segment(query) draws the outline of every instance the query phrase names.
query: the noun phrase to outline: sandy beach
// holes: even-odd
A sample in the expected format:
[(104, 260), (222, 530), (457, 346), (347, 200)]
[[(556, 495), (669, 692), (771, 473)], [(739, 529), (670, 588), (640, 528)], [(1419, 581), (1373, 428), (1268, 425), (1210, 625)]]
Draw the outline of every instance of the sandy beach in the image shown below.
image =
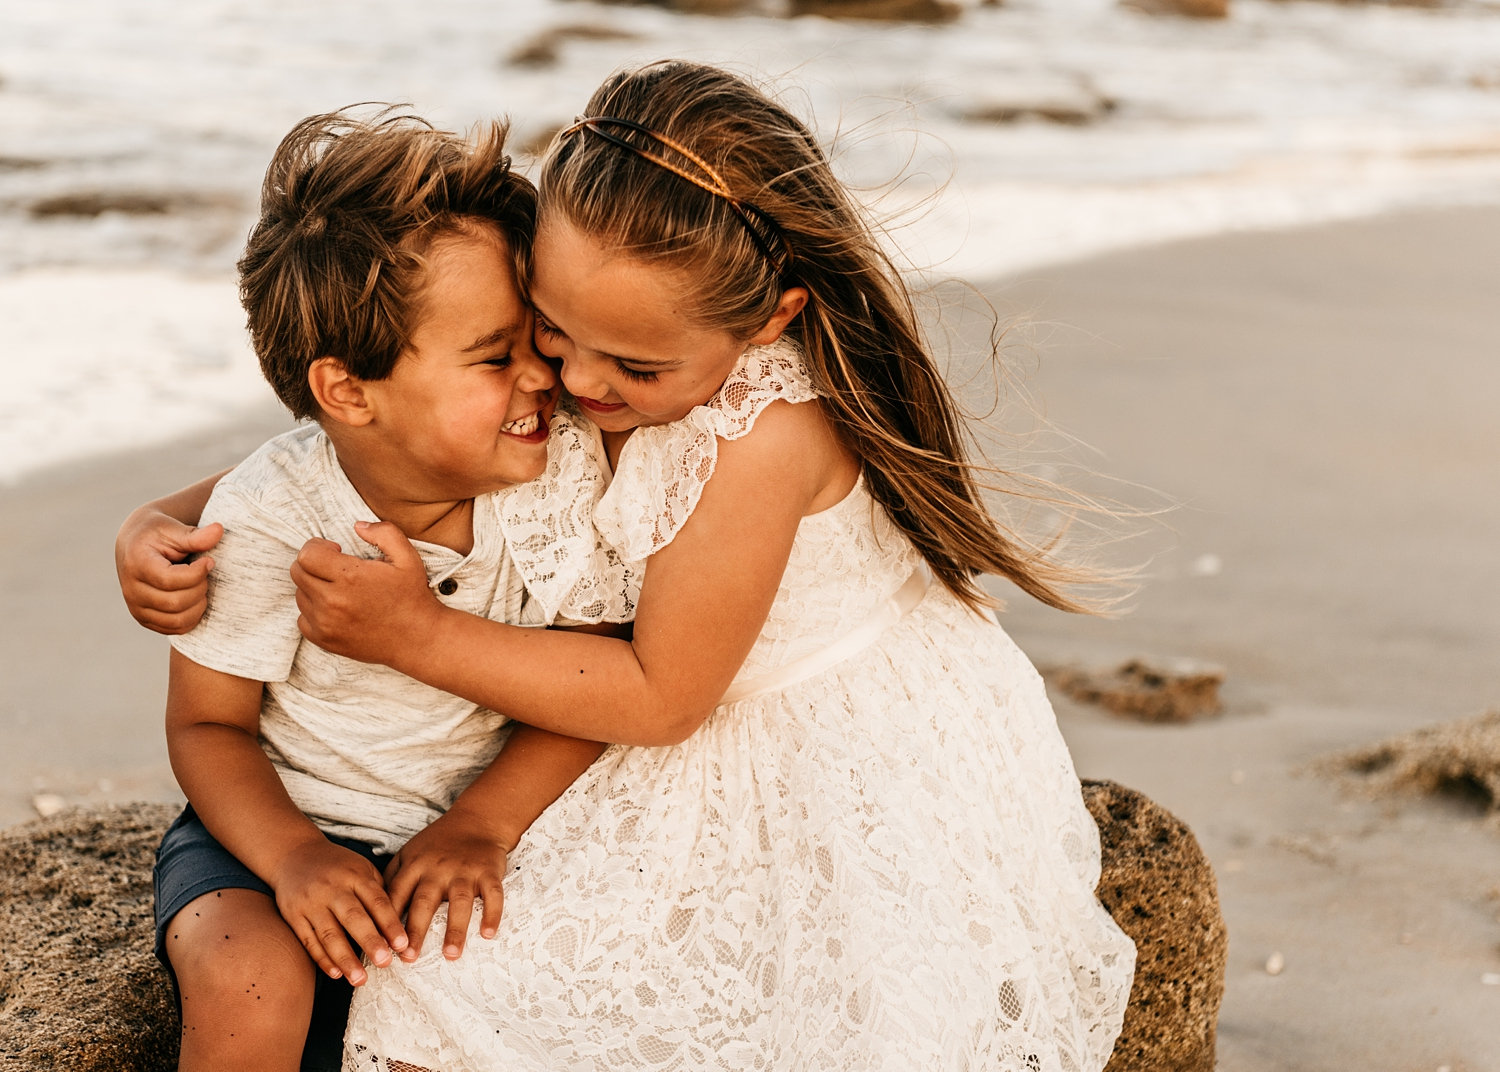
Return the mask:
[[(1138, 725), (1056, 696), (1059, 717), (1083, 776), (1111, 779), (1145, 792), (1191, 825), (1215, 867), (1230, 938), (1228, 990), (1220, 1023), (1220, 1068), (1228, 1072), (1359, 1070), (1479, 1072), (1500, 1066), (1500, 839), (1473, 802), (1365, 798), (1305, 767), (1320, 756), (1500, 706), (1500, 496), (1499, 369), (1500, 209), (1453, 209), (1285, 232), (1247, 233), (1138, 250), (979, 285), (1002, 314), (1032, 317), (1022, 374), (1050, 422), (1094, 449), (1073, 460), (1181, 505), (1153, 522), (1132, 550), (1153, 556), (1132, 613), (1113, 621), (1074, 619), (1016, 599), (1002, 620), (1038, 664), (1100, 666), (1130, 657), (1208, 661), (1225, 670), (1223, 714), (1184, 726)], [(0, 490), (0, 707), (11, 757), (0, 777), (0, 827), (30, 819), (39, 794), (70, 802), (177, 799), (160, 734), (166, 642), (129, 621), (115, 589), (110, 549), (117, 524), (136, 503), (229, 464), (290, 422), (272, 409), (222, 434), (52, 470)]]

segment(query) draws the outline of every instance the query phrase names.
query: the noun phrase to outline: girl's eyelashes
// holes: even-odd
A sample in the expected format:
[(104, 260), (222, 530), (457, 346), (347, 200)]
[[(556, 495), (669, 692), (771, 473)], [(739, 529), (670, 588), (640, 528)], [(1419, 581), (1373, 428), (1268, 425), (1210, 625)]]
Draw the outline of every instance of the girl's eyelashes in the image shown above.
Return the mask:
[(615, 360), (615, 368), (624, 376), (637, 382), (653, 382), (658, 379), (659, 373), (652, 371), (634, 369), (618, 360)]
[(542, 317), (538, 315), (535, 320), (535, 327), (537, 332), (543, 336), (549, 338), (557, 338), (562, 337), (564, 333), (552, 325)]

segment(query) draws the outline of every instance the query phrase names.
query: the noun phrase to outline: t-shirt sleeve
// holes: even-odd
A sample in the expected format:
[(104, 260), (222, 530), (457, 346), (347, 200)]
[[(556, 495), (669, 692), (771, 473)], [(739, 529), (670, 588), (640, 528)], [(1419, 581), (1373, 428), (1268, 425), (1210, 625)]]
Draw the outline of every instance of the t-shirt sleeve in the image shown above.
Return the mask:
[(221, 672), (264, 682), (286, 680), (301, 639), (297, 626), (298, 612), (290, 569), (301, 546), (317, 532), (308, 531), (274, 510), (256, 493), (225, 480), (215, 490), (202, 515), (203, 523), (220, 522), (225, 534), (211, 553), (215, 564), (209, 576), (207, 613), (193, 630), (172, 640), (175, 648), (193, 662)]

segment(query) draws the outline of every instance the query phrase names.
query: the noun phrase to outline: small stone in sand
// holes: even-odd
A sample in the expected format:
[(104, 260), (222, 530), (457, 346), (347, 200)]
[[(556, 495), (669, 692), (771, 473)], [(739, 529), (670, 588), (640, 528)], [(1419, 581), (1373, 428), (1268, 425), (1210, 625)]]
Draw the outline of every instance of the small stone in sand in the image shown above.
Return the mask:
[(1285, 967), (1285, 960), (1284, 956), (1281, 952), (1277, 951), (1270, 954), (1266, 961), (1264, 968), (1266, 974), (1273, 977), (1280, 975)]
[(1101, 670), (1085, 670), (1071, 667), (1047, 668), (1042, 672), (1067, 695), (1080, 702), (1098, 704), (1112, 713), (1150, 723), (1182, 723), (1206, 715), (1217, 714), (1221, 709), (1219, 690), (1225, 676), (1221, 669), (1185, 660), (1166, 664), (1153, 664), (1141, 659), (1133, 659), (1112, 668)]
[(1313, 765), (1319, 772), (1357, 775), (1371, 794), (1412, 793), (1462, 799), (1477, 803), (1488, 815), (1488, 822), (1500, 829), (1500, 709), (1472, 718), (1431, 725), (1369, 746), (1333, 755)]
[(40, 793), (33, 796), (31, 803), (34, 811), (42, 818), (50, 818), (58, 814), (67, 807), (67, 800), (59, 794), (51, 793)]

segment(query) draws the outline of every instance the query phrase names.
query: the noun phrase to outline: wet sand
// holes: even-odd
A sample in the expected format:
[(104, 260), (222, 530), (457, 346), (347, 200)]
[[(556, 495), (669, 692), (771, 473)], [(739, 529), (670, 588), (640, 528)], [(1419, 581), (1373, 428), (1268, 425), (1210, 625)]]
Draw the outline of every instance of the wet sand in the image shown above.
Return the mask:
[[(1500, 210), (1472, 209), (1401, 216), (1281, 233), (1233, 235), (1136, 251), (980, 285), (1001, 312), (1031, 314), (1026, 382), (1052, 424), (1095, 448), (1075, 461), (1155, 493), (1109, 488), (1127, 501), (1181, 504), (1148, 527), (1132, 553), (1153, 555), (1132, 613), (1113, 622), (1070, 617), (1015, 599), (1003, 621), (1038, 664), (1097, 666), (1132, 657), (1197, 659), (1224, 668), (1223, 713), (1186, 725), (1143, 725), (1055, 696), (1081, 774), (1139, 788), (1190, 824), (1216, 867), (1230, 938), (1228, 990), (1220, 1023), (1220, 1067), (1228, 1072), (1500, 1069), (1500, 843), (1473, 800), (1367, 799), (1306, 768), (1321, 756), (1500, 705), (1500, 430), (1500, 320), (1492, 311), (1500, 283)], [(0, 778), (0, 827), (29, 818), (39, 792), (72, 802), (176, 798), (160, 735), (166, 642), (129, 621), (115, 589), (110, 547), (117, 524), (134, 504), (233, 462), (288, 420), (268, 411), (216, 436), (55, 470), (0, 492), (0, 709), (11, 755)]]

